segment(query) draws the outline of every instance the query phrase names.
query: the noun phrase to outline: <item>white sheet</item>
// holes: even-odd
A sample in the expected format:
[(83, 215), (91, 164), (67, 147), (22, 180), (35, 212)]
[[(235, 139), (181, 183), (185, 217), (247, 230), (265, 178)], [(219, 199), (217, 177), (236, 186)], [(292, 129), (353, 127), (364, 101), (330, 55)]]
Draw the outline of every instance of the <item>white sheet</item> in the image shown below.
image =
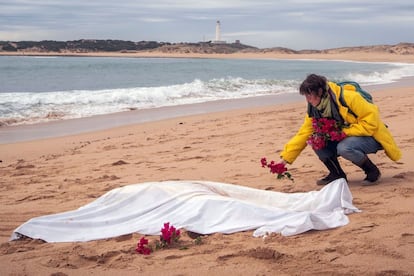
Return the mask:
[(352, 203), (352, 196), (345, 179), (339, 179), (325, 186), (319, 191), (313, 191), (305, 193), (284, 193), (261, 190), (229, 184), (205, 181), (176, 181), (150, 182), (125, 186), (108, 192), (94, 201), (76, 210), (62, 213), (44, 216), (31, 219), (17, 228), (12, 234), (11, 239), (18, 239), (22, 235), (48, 242), (69, 242), (94, 240), (114, 237), (135, 232), (151, 235), (159, 235), (164, 223), (169, 222), (177, 228), (181, 228), (201, 234), (222, 233), (231, 233), (248, 230), (255, 230), (253, 235), (257, 237), (273, 232), (288, 236), (305, 232), (312, 229), (322, 230), (346, 225), (349, 221), (346, 214), (360, 211)]

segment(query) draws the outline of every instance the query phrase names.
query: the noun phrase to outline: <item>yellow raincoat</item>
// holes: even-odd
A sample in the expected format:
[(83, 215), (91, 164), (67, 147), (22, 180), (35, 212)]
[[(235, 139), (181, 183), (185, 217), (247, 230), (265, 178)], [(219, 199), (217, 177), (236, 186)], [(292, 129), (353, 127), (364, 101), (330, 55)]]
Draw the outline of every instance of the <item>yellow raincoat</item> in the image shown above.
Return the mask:
[[(395, 142), (392, 135), (380, 118), (379, 111), (377, 106), (368, 102), (358, 93), (352, 92), (346, 90), (354, 90), (354, 87), (350, 85), (345, 86), (343, 92), (343, 96), (346, 103), (347, 107), (341, 105), (339, 98), (341, 87), (335, 83), (329, 81), (328, 84), (336, 98), (336, 102), (338, 106), (338, 110), (341, 116), (350, 126), (343, 128), (343, 132), (348, 136), (372, 136), (375, 140), (381, 144), (386, 154), (391, 160), (396, 161), (400, 159), (402, 154)], [(306, 114), (304, 122), (294, 137), (285, 145), (283, 150), (280, 155), (281, 158), (290, 164), (294, 162), (299, 155), (306, 146), (308, 139), (313, 132), (312, 119)], [(348, 112), (348, 106), (356, 115), (358, 115), (356, 119), (350, 112)]]

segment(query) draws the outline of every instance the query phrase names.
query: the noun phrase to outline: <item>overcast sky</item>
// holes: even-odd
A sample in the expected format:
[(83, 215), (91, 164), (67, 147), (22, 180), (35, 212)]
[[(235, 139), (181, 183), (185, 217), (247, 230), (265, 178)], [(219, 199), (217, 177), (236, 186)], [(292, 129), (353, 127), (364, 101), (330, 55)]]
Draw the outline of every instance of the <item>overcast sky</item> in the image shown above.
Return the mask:
[(194, 42), (214, 40), (216, 21), (221, 20), (221, 38), (229, 43), (239, 39), (241, 43), (261, 48), (276, 47), (285, 47), (297, 50), (306, 49), (325, 49), (346, 46), (389, 44), (396, 44), (400, 42), (414, 42), (414, 0), (408, 0), (296, 0), (211, 0), (205, 1), (193, 0), (56, 0), (0, 0), (0, 40), (9, 40), (13, 41), (32, 40), (118, 39), (135, 41), (150, 40), (161, 42)]

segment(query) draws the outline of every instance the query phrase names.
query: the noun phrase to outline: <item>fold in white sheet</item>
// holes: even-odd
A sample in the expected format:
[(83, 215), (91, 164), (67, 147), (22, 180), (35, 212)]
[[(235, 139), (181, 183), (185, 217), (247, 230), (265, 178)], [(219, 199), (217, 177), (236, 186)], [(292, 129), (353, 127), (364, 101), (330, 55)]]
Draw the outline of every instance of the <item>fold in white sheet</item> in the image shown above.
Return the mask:
[(12, 234), (11, 239), (19, 239), (22, 235), (35, 239), (39, 239), (49, 242), (64, 242), (87, 241), (114, 237), (135, 232), (151, 235), (159, 235), (164, 223), (169, 222), (177, 228), (181, 228), (201, 234), (222, 233), (231, 233), (249, 230), (255, 230), (253, 235), (257, 237), (273, 232), (288, 236), (302, 233), (312, 229), (321, 230), (333, 228), (345, 225), (349, 222), (346, 214), (359, 211), (352, 203), (352, 196), (345, 179), (339, 179), (328, 184), (319, 191), (313, 191), (305, 193), (285, 193), (261, 190), (230, 184), (205, 181), (176, 181), (150, 182), (125, 186), (110, 191), (94, 201), (76, 210), (62, 213), (38, 217), (31, 219), (17, 228)]

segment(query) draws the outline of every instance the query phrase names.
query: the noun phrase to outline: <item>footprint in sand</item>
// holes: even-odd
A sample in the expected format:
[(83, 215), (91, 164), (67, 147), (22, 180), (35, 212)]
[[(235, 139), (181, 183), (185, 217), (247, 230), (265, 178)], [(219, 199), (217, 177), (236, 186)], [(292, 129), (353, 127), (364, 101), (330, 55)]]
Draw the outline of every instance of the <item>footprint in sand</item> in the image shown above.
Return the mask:
[(273, 260), (278, 260), (286, 256), (285, 254), (281, 253), (280, 252), (269, 248), (263, 247), (259, 247), (257, 248), (251, 249), (247, 251), (241, 252), (244, 255), (258, 259)]
[(363, 225), (362, 226), (355, 228), (351, 229), (348, 231), (346, 232), (351, 232), (355, 234), (360, 234), (370, 232), (376, 227), (378, 226), (377, 224), (373, 223), (369, 224)]
[(401, 235), (401, 236), (399, 240), (400, 240), (400, 244), (403, 245), (410, 244), (414, 244), (414, 234), (410, 233), (404, 233), (402, 234)]
[(27, 169), (35, 168), (35, 166), (31, 164), (26, 164), (28, 165), (17, 165), (15, 168), (16, 170)]
[(123, 165), (128, 164), (128, 163), (122, 160), (118, 160), (120, 161), (117, 161), (111, 164), (113, 166)]
[(401, 179), (413, 180), (414, 178), (414, 171), (406, 171), (408, 172), (403, 172), (395, 175), (393, 176), (392, 177), (392, 178)]

